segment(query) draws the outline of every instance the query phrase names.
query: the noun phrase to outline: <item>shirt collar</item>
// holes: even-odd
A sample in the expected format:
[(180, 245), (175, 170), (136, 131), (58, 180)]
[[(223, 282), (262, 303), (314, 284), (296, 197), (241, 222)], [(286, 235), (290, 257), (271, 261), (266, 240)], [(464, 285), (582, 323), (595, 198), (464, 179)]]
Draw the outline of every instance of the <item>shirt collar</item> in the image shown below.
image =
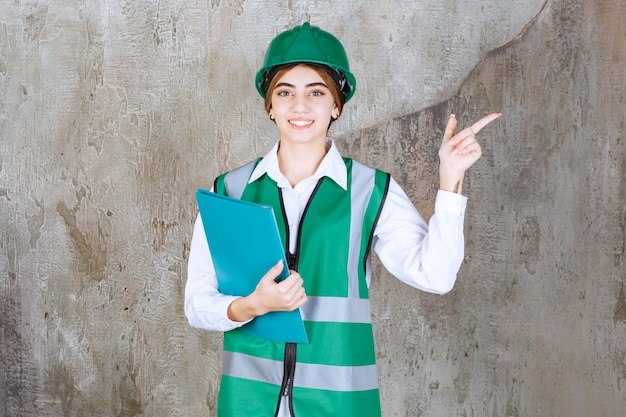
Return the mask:
[[(345, 190), (347, 190), (347, 170), (344, 161), (334, 143), (330, 138), (326, 138), (326, 144), (328, 151), (312, 177), (318, 179), (326, 176), (332, 180)], [(248, 183), (255, 181), (263, 175), (266, 174), (276, 182), (278, 186), (282, 188), (290, 186), (289, 182), (279, 169), (277, 154), (279, 143), (278, 141), (256, 166), (252, 173)]]

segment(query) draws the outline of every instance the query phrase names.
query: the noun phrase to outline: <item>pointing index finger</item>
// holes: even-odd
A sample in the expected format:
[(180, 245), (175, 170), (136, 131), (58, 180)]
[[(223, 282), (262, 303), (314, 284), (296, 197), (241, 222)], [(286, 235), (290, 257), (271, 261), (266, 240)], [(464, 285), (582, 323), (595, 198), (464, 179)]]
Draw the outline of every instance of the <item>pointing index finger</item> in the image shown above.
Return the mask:
[(471, 130), (476, 134), (485, 127), (493, 121), (500, 117), (503, 114), (499, 113), (493, 113), (481, 119), (471, 126)]

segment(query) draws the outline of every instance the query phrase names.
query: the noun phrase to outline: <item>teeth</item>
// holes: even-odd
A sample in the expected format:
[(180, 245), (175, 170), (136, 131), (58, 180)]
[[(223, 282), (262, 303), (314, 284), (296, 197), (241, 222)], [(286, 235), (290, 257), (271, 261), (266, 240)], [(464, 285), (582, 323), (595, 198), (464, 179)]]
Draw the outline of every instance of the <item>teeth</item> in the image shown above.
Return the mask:
[(313, 123), (312, 121), (301, 121), (293, 120), (289, 122), (291, 123), (298, 126), (305, 126), (309, 125)]

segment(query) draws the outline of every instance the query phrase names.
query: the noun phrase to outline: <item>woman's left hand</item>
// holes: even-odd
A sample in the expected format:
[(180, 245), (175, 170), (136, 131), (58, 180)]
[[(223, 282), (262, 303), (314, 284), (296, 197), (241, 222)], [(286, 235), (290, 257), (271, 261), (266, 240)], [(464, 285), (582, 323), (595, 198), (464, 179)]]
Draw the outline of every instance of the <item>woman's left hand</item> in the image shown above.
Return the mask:
[(500, 117), (502, 113), (493, 113), (481, 119), (470, 127), (466, 128), (455, 134), (457, 126), (457, 121), (454, 115), (451, 115), (446, 127), (442, 143), (439, 151), (440, 167), (440, 188), (444, 190), (459, 193), (461, 192), (463, 178), (465, 171), (471, 167), (482, 155), (482, 151), (480, 145), (476, 139), (476, 134), (490, 123)]

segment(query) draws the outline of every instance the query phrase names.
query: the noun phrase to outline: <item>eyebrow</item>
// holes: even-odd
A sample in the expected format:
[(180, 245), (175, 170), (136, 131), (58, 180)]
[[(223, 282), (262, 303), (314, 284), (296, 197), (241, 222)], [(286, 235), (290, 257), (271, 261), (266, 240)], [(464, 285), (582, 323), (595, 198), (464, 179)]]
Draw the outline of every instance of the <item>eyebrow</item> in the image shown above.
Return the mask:
[[(323, 87), (328, 89), (328, 87), (325, 83), (321, 82), (314, 82), (305, 85), (305, 88), (318, 87)], [(292, 84), (284, 82), (283, 82), (276, 84), (275, 88), (282, 87), (296, 88), (296, 86)]]

